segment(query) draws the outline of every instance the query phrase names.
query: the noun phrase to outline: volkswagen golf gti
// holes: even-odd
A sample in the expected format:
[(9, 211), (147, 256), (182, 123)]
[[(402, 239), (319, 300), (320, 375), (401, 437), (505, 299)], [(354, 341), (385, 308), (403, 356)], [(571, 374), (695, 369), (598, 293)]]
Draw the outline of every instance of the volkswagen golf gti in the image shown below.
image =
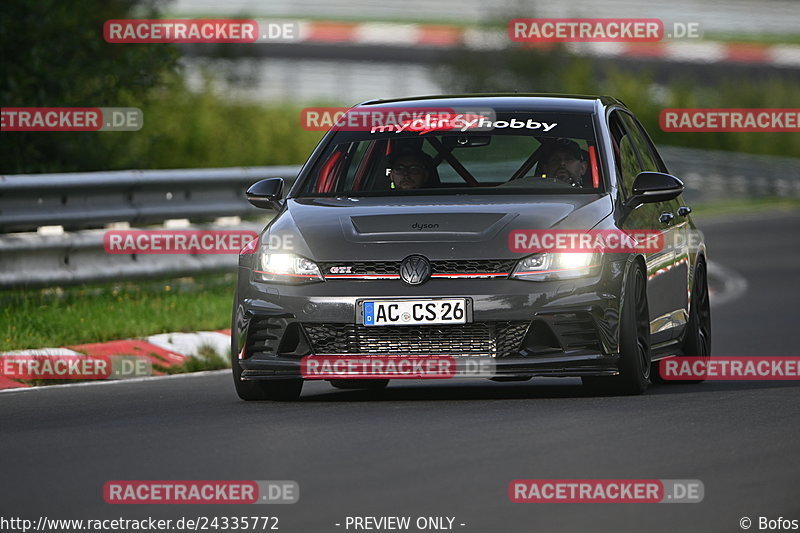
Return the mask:
[(350, 109), (323, 138), (286, 193), (280, 176), (253, 183), (246, 194), (252, 205), (277, 212), (261, 234), (241, 251), (232, 320), (232, 367), (236, 391), (243, 400), (289, 400), (298, 398), (305, 380), (326, 380), (338, 388), (382, 388), (393, 378), (487, 378), (500, 381), (525, 380), (535, 377), (578, 377), (593, 394), (639, 394), (659, 378), (658, 361), (674, 356), (707, 357), (711, 354), (706, 247), (681, 196), (684, 186), (667, 168), (646, 131), (622, 102), (607, 96), (492, 94), (425, 97), (368, 101)]

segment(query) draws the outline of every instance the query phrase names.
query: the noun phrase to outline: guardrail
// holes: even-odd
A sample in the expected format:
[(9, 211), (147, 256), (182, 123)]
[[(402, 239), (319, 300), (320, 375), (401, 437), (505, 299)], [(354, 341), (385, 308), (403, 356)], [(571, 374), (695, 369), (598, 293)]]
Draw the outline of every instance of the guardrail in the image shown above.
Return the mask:
[[(258, 221), (232, 226), (194, 226), (185, 229), (248, 229), (260, 232), (271, 213), (252, 207), (243, 196), (246, 188), (257, 180), (272, 176), (281, 176), (291, 182), (300, 170), (297, 166), (133, 171), (0, 176), (0, 287), (43, 286), (234, 271), (236, 255), (192, 254), (167, 255), (107, 254), (103, 248), (103, 233), (108, 224), (123, 223), (132, 226), (163, 223), (173, 219), (187, 219), (194, 225), (223, 217), (259, 217)], [(800, 160), (794, 159), (668, 147), (660, 150), (671, 172), (683, 179), (687, 187), (684, 196), (689, 204), (705, 203), (728, 198), (778, 196), (800, 197)], [(62, 226), (64, 233), (48, 235), (36, 231), (44, 226)]]
[(800, 197), (800, 159), (788, 157), (766, 156), (720, 151), (715, 151), (678, 147), (663, 147), (658, 149), (670, 171), (684, 181), (686, 188), (684, 198), (691, 203), (709, 203), (720, 200), (738, 198), (754, 198), (774, 196)]
[(132, 225), (156, 224), (171, 219), (188, 219), (194, 222), (210, 221), (223, 216), (259, 216), (265, 212), (250, 205), (245, 199), (244, 192), (251, 184), (266, 177), (280, 176), (292, 181), (299, 171), (299, 166), (277, 166), (271, 167), (127, 171), (0, 176), (0, 233), (27, 231), (36, 231), (38, 227), (57, 225), (68, 231), (101, 227), (114, 222), (126, 222)]
[[(119, 254), (107, 253), (104, 248), (104, 230), (95, 229), (56, 235), (41, 235), (34, 233), (20, 233), (0, 236), (0, 287), (40, 287), (116, 281), (127, 281), (152, 278), (169, 278), (223, 272), (233, 272), (237, 263), (237, 254), (137, 254), (133, 253)], [(185, 226), (180, 230), (248, 230), (258, 233), (265, 227), (268, 217), (261, 221), (241, 224), (234, 226), (205, 225)]]

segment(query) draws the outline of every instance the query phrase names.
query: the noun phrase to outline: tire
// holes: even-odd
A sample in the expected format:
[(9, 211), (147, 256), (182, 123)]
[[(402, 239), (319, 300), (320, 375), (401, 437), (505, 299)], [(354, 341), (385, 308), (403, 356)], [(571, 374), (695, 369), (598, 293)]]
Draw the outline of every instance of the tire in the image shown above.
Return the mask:
[(582, 383), (593, 393), (616, 395), (641, 395), (647, 388), (651, 372), (650, 337), (650, 328), (649, 309), (647, 300), (645, 271), (637, 260), (630, 266), (624, 294), (620, 327), (620, 353), (619, 374), (615, 376), (582, 376)]
[(244, 401), (262, 401), (266, 400), (285, 401), (297, 400), (302, 392), (303, 379), (276, 379), (249, 381), (241, 379), (242, 370), (239, 362), (235, 338), (237, 325), (233, 322), (231, 333), (231, 364), (234, 383), (237, 394)]
[(350, 390), (366, 389), (367, 390), (381, 390), (387, 387), (390, 380), (388, 379), (337, 379), (335, 380), (329, 380), (331, 385), (337, 389)]
[[(690, 312), (682, 347), (683, 355), (687, 357), (696, 357), (706, 359), (710, 358), (711, 350), (711, 324), (710, 305), (708, 289), (707, 269), (705, 263), (701, 258), (695, 269), (694, 283), (690, 303)], [(665, 383), (682, 384), (695, 384), (702, 383), (706, 379), (695, 379), (693, 380), (664, 380)]]

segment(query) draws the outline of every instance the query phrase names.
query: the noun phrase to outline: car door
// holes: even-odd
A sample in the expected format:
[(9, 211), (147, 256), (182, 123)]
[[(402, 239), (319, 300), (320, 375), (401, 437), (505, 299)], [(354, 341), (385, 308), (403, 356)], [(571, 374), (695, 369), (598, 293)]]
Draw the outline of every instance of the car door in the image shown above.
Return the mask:
[[(679, 337), (688, 320), (690, 256), (689, 257), (690, 229), (689, 221), (686, 217), (687, 212), (679, 210), (683, 204), (680, 197), (663, 203), (665, 210), (658, 216), (669, 218), (664, 242), (669, 251), (670, 261), (667, 265), (668, 273), (665, 277), (669, 280), (669, 291), (665, 296), (670, 302), (672, 329), (672, 337)], [(653, 163), (661, 172), (668, 173), (666, 166), (640, 122), (630, 115), (625, 114), (623, 119), (629, 127), (639, 130), (642, 152), (648, 152)]]
[[(674, 339), (676, 324), (673, 317), (679, 309), (677, 292), (683, 290), (685, 295), (686, 288), (674, 266), (678, 255), (672, 246), (666, 246), (660, 250), (645, 254), (648, 280), (647, 289), (651, 328), (651, 341), (654, 345)], [(649, 141), (638, 126), (632, 116), (620, 110), (614, 110), (609, 117), (609, 124), (619, 152), (618, 156), (623, 198), (627, 199), (632, 193), (633, 182), (639, 173), (645, 171), (662, 172), (664, 169), (660, 159), (650, 148)], [(665, 244), (676, 240), (676, 227), (678, 223), (672, 202), (643, 203), (628, 215), (623, 223), (623, 230), (656, 230), (661, 231)]]

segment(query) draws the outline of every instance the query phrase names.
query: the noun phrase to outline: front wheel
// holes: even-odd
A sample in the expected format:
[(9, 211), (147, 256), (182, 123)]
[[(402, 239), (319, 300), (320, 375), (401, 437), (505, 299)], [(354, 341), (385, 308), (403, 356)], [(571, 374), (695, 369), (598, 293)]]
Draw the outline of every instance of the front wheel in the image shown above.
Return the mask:
[(596, 393), (618, 395), (633, 395), (643, 393), (647, 388), (651, 370), (649, 309), (646, 290), (646, 278), (644, 269), (638, 262), (634, 262), (630, 268), (622, 302), (622, 310), (620, 328), (620, 353), (619, 374), (615, 376), (587, 376), (582, 378), (583, 384), (591, 391)]
[[(694, 283), (690, 303), (689, 319), (686, 328), (682, 349), (684, 356), (698, 358), (707, 361), (711, 354), (711, 325), (710, 304), (708, 288), (707, 269), (705, 264), (701, 259), (695, 269)], [(693, 384), (702, 383), (705, 378), (686, 380), (667, 380), (666, 383), (685, 384)]]

